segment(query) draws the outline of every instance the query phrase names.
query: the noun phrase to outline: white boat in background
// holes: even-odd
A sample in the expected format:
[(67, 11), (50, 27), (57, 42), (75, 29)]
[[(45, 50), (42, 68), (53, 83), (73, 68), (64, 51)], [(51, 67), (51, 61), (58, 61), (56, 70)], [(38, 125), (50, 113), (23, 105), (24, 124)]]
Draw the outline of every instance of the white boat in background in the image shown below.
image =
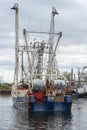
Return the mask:
[(79, 73), (79, 84), (77, 88), (77, 93), (79, 97), (87, 97), (87, 66), (84, 66), (81, 73)]

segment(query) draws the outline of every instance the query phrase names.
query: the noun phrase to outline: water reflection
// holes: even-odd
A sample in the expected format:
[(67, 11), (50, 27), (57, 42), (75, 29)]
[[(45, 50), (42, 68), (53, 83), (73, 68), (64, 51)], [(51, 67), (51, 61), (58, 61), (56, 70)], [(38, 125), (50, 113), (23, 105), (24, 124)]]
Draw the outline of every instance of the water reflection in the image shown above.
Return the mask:
[(71, 126), (72, 114), (70, 113), (60, 112), (62, 113), (58, 112), (44, 112), (28, 113), (23, 111), (21, 112), (22, 111), (17, 111), (16, 116), (18, 116), (14, 119), (16, 119), (15, 123), (17, 124), (17, 129), (20, 128), (18, 129), (25, 130), (23, 129), (30, 130), (54, 130), (52, 129), (57, 130), (71, 130), (70, 127)]

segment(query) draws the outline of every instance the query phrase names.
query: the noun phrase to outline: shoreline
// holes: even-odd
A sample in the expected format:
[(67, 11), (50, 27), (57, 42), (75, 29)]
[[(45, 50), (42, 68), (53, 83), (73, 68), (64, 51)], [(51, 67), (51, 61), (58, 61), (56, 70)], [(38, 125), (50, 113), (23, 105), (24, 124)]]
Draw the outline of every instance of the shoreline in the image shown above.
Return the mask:
[(11, 94), (11, 90), (6, 90), (0, 89), (0, 94)]

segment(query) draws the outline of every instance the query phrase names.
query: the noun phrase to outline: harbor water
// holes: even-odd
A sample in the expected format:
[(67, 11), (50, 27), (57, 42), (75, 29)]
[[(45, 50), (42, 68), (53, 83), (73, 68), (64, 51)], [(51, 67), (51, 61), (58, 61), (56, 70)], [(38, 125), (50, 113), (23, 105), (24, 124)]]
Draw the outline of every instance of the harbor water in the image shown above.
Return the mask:
[(11, 96), (7, 95), (0, 95), (0, 130), (80, 130), (87, 129), (87, 98), (82, 99), (78, 99), (74, 101), (73, 101), (71, 113), (65, 113), (67, 112), (61, 113), (63, 112), (43, 113), (38, 112), (36, 113), (30, 113), (30, 114), (24, 111), (20, 111), (14, 108), (13, 108), (12, 104), (12, 100)]

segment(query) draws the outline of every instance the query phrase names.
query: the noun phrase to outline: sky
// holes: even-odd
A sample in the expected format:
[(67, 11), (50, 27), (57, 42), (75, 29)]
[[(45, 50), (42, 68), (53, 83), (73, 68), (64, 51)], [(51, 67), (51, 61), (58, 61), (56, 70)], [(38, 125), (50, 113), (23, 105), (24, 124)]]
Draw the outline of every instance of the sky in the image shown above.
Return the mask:
[(72, 67), (73, 68), (76, 74), (78, 71), (78, 67), (81, 71), (82, 67), (87, 65), (87, 0), (37, 0), (0, 0), (0, 79), (4, 82), (13, 82), (14, 75), (15, 57), (15, 48), (14, 50), (15, 44), (15, 15), (14, 11), (10, 9), (15, 3), (18, 3), (19, 7), (19, 36), (20, 42), (23, 42), (23, 37), (22, 30), (25, 28), (27, 30), (41, 31), (45, 31), (49, 32), (50, 28), (51, 8), (55, 6), (59, 14), (55, 17), (55, 32), (62, 32), (62, 37), (59, 44), (57, 52), (57, 58), (59, 70), (63, 72), (64, 71), (70, 71)]

